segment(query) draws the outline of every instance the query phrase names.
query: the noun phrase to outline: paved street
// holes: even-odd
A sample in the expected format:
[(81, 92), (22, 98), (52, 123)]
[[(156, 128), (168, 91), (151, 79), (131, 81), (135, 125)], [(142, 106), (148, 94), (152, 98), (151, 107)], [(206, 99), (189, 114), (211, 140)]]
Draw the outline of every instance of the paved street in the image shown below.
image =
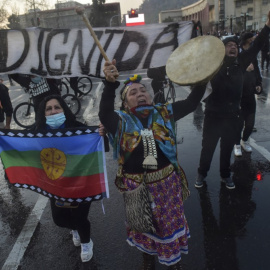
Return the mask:
[[(179, 161), (186, 173), (190, 186), (191, 196), (185, 203), (185, 213), (190, 227), (191, 235), (189, 243), (189, 255), (183, 255), (184, 270), (265, 270), (269, 269), (270, 231), (268, 225), (270, 221), (269, 203), (270, 185), (270, 127), (269, 123), (270, 107), (270, 74), (263, 73), (264, 92), (258, 97), (257, 104), (256, 124), (257, 132), (252, 134), (251, 143), (254, 151), (250, 154), (244, 153), (243, 157), (235, 158), (233, 155), (231, 160), (236, 186), (236, 190), (228, 190), (220, 183), (219, 172), (219, 146), (217, 147), (207, 180), (207, 186), (198, 191), (194, 186), (201, 148), (203, 117), (203, 104), (199, 105), (197, 110), (179, 121), (177, 126)], [(54, 225), (51, 217), (50, 208), (46, 198), (28, 190), (17, 189), (9, 186), (3, 176), (2, 167), (0, 173), (0, 266), (3, 270), (14, 269), (29, 270), (75, 270), (79, 269), (112, 270), (138, 270), (142, 261), (140, 252), (126, 243), (125, 238), (123, 199), (114, 186), (114, 178), (117, 167), (116, 161), (112, 160), (112, 152), (108, 152), (106, 157), (110, 194), (110, 198), (100, 202), (93, 202), (90, 212), (91, 228), (91, 237), (94, 243), (94, 257), (89, 263), (80, 263), (80, 249), (74, 247), (69, 230), (60, 228)], [(99, 79), (93, 79), (94, 85), (90, 94), (81, 99), (82, 109), (77, 119), (91, 125), (98, 124), (98, 108), (103, 85)], [(6, 78), (5, 83), (10, 89), (10, 94), (14, 108), (19, 103), (27, 100), (28, 96), (17, 86), (9, 86), (9, 82)], [(183, 99), (189, 94), (189, 87), (176, 87), (177, 99)], [(156, 270), (164, 270), (168, 268), (157, 263)], [(146, 74), (142, 72), (145, 84), (150, 87)], [(125, 74), (119, 77), (122, 83), (129, 74)], [(12, 128), (19, 128), (13, 121)], [(119, 97), (116, 101), (116, 107), (119, 107)]]

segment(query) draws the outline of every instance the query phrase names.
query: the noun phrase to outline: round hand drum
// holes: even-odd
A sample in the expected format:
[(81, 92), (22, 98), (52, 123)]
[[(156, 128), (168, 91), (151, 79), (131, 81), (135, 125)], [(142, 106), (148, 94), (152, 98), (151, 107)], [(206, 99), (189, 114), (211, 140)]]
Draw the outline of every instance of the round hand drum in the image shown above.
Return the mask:
[(207, 83), (218, 71), (222, 64), (225, 54), (225, 48), (223, 42), (219, 39), (213, 36), (199, 36), (184, 43), (179, 46), (170, 56), (166, 64), (166, 72), (168, 77), (174, 82), (180, 85), (191, 85)]

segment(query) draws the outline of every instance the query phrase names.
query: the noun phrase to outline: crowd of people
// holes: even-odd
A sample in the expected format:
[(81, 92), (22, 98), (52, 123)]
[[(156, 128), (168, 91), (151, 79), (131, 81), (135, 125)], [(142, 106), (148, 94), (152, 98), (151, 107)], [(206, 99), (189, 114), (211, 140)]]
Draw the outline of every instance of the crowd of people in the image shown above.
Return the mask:
[[(127, 242), (141, 251), (143, 262), (141, 270), (155, 269), (155, 258), (170, 269), (182, 269), (181, 260), (182, 254), (188, 254), (189, 225), (185, 217), (183, 202), (189, 197), (188, 185), (184, 170), (178, 162), (175, 123), (179, 120), (195, 110), (204, 96), (205, 112), (202, 139), (202, 146), (195, 187), (199, 189), (204, 186), (216, 147), (220, 140), (220, 176), (227, 189), (235, 189), (235, 184), (231, 175), (230, 162), (233, 151), (236, 156), (242, 156), (242, 149), (247, 152), (253, 151), (248, 141), (254, 127), (256, 108), (255, 94), (260, 94), (262, 90), (262, 78), (257, 58), (258, 52), (262, 53), (261, 68), (268, 70), (269, 54), (270, 11), (265, 27), (257, 34), (246, 32), (239, 39), (233, 36), (223, 39), (225, 50), (225, 57), (221, 68), (209, 82), (211, 93), (205, 98), (206, 83), (202, 85), (196, 85), (186, 99), (169, 104), (153, 104), (150, 90), (142, 83), (141, 76), (137, 75), (127, 78), (120, 92), (121, 108), (115, 108), (116, 89), (120, 86), (116, 60), (106, 61), (103, 70), (105, 76), (104, 87), (99, 108), (100, 128), (98, 133), (102, 136), (109, 136), (114, 156), (118, 161), (118, 170), (115, 181), (116, 188), (123, 194), (126, 216)], [(82, 123), (78, 122), (59, 94), (57, 86), (50, 79), (28, 75), (11, 75), (10, 78), (33, 92), (36, 115), (35, 131), (84, 126)], [(91, 203), (87, 202), (67, 205), (55, 199), (50, 199), (53, 222), (58, 226), (70, 229), (75, 246), (81, 246), (81, 258), (84, 263), (93, 257), (93, 243), (90, 237), (90, 223), (88, 216)], [(0, 127), (9, 130), (13, 111), (7, 88), (0, 80)]]

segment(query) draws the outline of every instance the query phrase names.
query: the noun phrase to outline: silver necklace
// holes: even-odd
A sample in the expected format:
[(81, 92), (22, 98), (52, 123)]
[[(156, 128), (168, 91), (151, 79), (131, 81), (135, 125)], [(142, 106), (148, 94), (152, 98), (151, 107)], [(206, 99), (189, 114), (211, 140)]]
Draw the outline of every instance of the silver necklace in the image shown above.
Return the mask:
[(153, 170), (157, 169), (158, 164), (157, 161), (157, 154), (156, 145), (153, 134), (152, 130), (146, 129), (142, 130), (141, 129), (141, 133), (144, 150), (144, 155), (143, 168), (147, 169), (151, 169)]

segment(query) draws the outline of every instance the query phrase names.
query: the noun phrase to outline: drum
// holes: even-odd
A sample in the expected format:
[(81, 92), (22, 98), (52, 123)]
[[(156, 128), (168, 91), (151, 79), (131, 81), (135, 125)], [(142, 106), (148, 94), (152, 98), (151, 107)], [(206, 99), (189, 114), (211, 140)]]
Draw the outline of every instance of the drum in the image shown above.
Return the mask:
[(208, 35), (206, 36), (200, 36), (190, 40), (182, 44), (176, 49), (173, 52), (170, 56), (166, 64), (166, 72), (168, 77), (174, 82), (178, 84), (183, 86), (188, 85), (203, 84), (208, 82), (218, 71), (222, 65), (225, 54), (225, 47), (222, 41), (216, 37)]

